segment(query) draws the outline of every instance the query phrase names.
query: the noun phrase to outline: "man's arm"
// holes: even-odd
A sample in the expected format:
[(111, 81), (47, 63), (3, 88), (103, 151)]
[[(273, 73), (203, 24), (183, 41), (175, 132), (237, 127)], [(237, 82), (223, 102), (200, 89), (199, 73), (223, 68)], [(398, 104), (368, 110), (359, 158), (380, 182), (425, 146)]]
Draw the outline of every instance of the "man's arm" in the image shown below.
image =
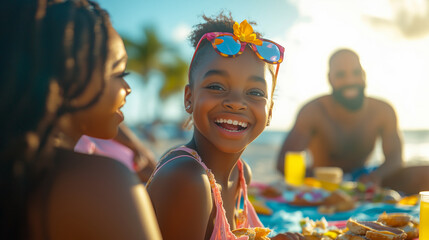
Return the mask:
[(311, 106), (315, 103), (313, 102), (303, 107), (298, 114), (296, 121), (291, 131), (290, 131), (283, 144), (277, 159), (277, 170), (282, 174), (284, 174), (284, 160), (285, 156), (288, 151), (304, 151), (308, 146), (312, 136), (313, 131), (312, 120), (316, 117), (313, 115), (317, 112), (313, 110), (314, 106)]
[(398, 132), (397, 119), (396, 114), (394, 110), (391, 106), (386, 104), (381, 112), (383, 117), (381, 133), (382, 143), (382, 147), (385, 159), (384, 163), (376, 170), (372, 173), (366, 176), (363, 176), (361, 180), (364, 182), (368, 182), (370, 181), (375, 183), (380, 184), (382, 180), (395, 172), (402, 167), (403, 162), (402, 153), (402, 143)]

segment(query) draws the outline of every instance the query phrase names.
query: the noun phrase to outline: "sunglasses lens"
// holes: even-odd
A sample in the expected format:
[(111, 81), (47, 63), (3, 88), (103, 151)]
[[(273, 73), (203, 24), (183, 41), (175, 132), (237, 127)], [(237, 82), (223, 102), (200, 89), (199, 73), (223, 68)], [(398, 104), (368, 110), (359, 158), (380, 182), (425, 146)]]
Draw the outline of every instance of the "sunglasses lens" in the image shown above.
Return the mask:
[(272, 62), (276, 62), (280, 60), (281, 53), (280, 50), (276, 44), (267, 41), (263, 41), (263, 44), (259, 46), (257, 45), (255, 45), (259, 54), (266, 60)]
[(241, 48), (241, 44), (233, 39), (233, 37), (229, 36), (219, 36), (215, 39), (214, 43), (219, 51), (227, 55), (233, 55), (237, 54), (240, 50)]

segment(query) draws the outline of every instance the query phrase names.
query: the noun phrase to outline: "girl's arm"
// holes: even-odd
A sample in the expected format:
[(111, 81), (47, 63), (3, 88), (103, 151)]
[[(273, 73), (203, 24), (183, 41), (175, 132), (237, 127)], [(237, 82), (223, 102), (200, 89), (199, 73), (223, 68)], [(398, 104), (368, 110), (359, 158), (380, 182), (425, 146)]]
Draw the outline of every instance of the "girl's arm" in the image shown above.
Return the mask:
[(155, 212), (161, 231), (164, 240), (174, 240), (179, 239), (196, 240), (207, 239), (211, 236), (212, 223), (210, 219), (213, 206), (211, 190), (209, 181), (205, 171), (195, 160), (188, 157), (182, 157), (171, 162), (162, 167), (157, 173), (147, 188), (150, 197), (154, 206)]

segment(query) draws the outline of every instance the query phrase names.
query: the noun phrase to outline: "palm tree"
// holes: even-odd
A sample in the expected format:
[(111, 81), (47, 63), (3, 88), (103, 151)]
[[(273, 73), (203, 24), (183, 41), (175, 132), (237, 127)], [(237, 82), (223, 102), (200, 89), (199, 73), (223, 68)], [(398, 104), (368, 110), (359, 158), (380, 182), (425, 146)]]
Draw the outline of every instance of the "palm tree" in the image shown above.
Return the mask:
[(175, 93), (183, 91), (184, 86), (186, 85), (187, 81), (188, 68), (189, 66), (187, 62), (181, 58), (175, 55), (175, 60), (173, 64), (169, 64), (163, 67), (162, 71), (164, 75), (165, 80), (160, 92), (160, 97), (163, 101)]
[[(143, 82), (146, 83), (149, 81), (149, 75), (151, 71), (158, 71), (163, 77), (163, 83), (159, 94), (159, 98), (157, 102), (158, 106), (155, 115), (155, 120), (159, 120), (162, 110), (163, 104), (168, 98), (177, 93), (183, 91), (184, 87), (187, 82), (187, 78), (188, 64), (180, 55), (177, 50), (171, 44), (163, 42), (159, 39), (158, 35), (153, 26), (147, 26), (143, 28), (143, 40), (135, 41), (123, 36), (125, 46), (128, 53), (128, 69), (139, 74), (142, 78)], [(166, 59), (170, 60), (167, 62), (164, 60)]]
[(143, 28), (143, 33), (144, 41), (135, 41), (130, 39), (126, 37), (123, 37), (124, 43), (128, 53), (128, 63), (127, 68), (139, 74), (143, 79), (146, 83), (148, 80), (148, 75), (151, 70), (158, 69), (159, 71), (160, 65), (160, 61), (159, 56), (166, 48), (165, 44), (161, 42), (152, 26)]

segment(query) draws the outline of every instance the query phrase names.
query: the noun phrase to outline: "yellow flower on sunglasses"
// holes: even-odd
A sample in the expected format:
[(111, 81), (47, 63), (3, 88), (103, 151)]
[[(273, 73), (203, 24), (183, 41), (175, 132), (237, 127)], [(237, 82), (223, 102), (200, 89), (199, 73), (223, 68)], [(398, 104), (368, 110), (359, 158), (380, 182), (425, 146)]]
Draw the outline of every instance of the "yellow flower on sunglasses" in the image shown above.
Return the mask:
[(233, 27), (234, 31), (234, 35), (242, 42), (252, 43), (256, 45), (262, 45), (262, 41), (259, 39), (257, 39), (257, 37), (253, 30), (252, 26), (246, 21), (248, 20), (244, 20), (239, 24), (236, 22), (235, 22)]

